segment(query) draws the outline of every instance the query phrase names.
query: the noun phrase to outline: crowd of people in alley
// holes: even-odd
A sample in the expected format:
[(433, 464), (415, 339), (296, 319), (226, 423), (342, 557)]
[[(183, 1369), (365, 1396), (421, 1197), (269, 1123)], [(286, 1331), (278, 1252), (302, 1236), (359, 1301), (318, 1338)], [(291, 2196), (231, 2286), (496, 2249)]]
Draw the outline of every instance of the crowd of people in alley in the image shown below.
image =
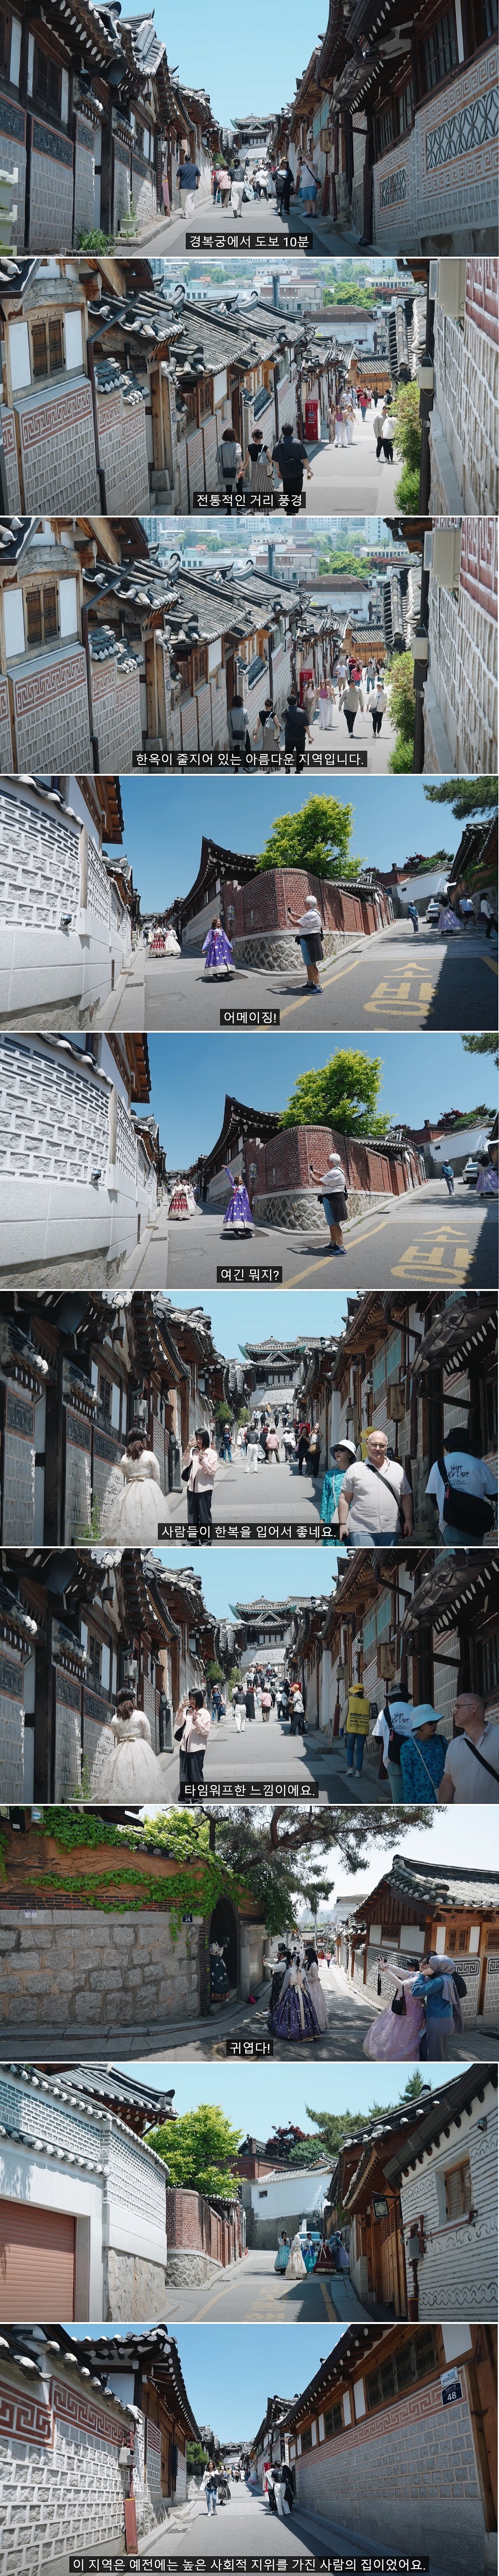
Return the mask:
[[(278, 162), (272, 153), (249, 151), (243, 156), (230, 147), (225, 156), (220, 152), (213, 155), (209, 169), (203, 171), (203, 206), (209, 187), (213, 206), (221, 208), (236, 223), (242, 218), (244, 206), (267, 202), (275, 216), (288, 223), (291, 197), (295, 199), (294, 222), (300, 224), (305, 218), (310, 219), (321, 205), (323, 189), (311, 155), (299, 155), (295, 174), (287, 158)], [(196, 202), (201, 186), (202, 170), (186, 144), (179, 152), (171, 204), (166, 149), (164, 154), (162, 176), (162, 196), (164, 219), (171, 222), (178, 212), (188, 224), (196, 213)]]
[(327, 2032), (329, 2024), (327, 2001), (320, 1972), (321, 1965), (330, 1968), (331, 1952), (321, 1954), (313, 1941), (306, 1941), (302, 1951), (298, 1945), (291, 1949), (284, 1943), (278, 1944), (277, 1959), (264, 1959), (264, 1966), (271, 1977), (268, 2025), (272, 2037), (286, 2043), (310, 2043)]
[(254, 758), (255, 745), (260, 757), (260, 766), (265, 767), (272, 755), (283, 750), (299, 771), (307, 748), (314, 747), (314, 724), (319, 733), (337, 731), (335, 712), (344, 719), (348, 738), (352, 738), (358, 714), (370, 716), (373, 738), (380, 736), (388, 702), (383, 665), (372, 653), (365, 667), (356, 652), (347, 653), (339, 643), (332, 653), (331, 668), (317, 678), (309, 674), (299, 687), (291, 686), (283, 713), (276, 712), (270, 695), (265, 699), (251, 734), (249, 708), (237, 692), (227, 713), (229, 747), (236, 762)]

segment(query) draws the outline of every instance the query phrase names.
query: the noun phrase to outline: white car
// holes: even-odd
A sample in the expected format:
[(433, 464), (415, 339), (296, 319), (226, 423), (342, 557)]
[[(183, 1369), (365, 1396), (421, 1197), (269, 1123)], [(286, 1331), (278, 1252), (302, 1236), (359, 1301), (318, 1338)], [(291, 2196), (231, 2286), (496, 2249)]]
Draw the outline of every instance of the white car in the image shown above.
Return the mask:
[(464, 1184), (470, 1186), (476, 1183), (478, 1176), (479, 1164), (476, 1156), (470, 1155), (467, 1159), (462, 1176)]
[(427, 907), (426, 916), (427, 923), (436, 924), (439, 920), (441, 905), (439, 898), (435, 897), (430, 899)]

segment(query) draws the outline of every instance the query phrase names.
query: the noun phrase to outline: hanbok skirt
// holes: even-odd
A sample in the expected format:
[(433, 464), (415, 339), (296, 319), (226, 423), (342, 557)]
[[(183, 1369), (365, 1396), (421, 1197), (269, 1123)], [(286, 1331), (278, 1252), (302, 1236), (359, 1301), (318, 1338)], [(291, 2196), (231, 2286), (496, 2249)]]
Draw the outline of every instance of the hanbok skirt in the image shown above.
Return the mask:
[(179, 1189), (174, 1190), (169, 1206), (168, 1214), (171, 1219), (181, 1221), (189, 1220), (190, 1210), (187, 1195), (185, 1189)]
[(253, 1231), (253, 1219), (247, 1190), (243, 1183), (238, 1183), (234, 1188), (223, 1221), (223, 1227), (224, 1233), (232, 1228), (236, 1230), (242, 1227)]
[(422, 2003), (405, 1988), (406, 2000), (406, 2016), (393, 2014), (390, 2005), (386, 2011), (376, 2016), (366, 2035), (363, 2045), (363, 2053), (371, 2061), (413, 2062), (418, 2059), (420, 2044), (425, 2028), (425, 2015)]
[[(119, 1742), (105, 1760), (98, 1782), (98, 1797), (101, 1804), (116, 1806), (136, 1806), (163, 1803), (166, 1795), (166, 1768), (143, 1738), (131, 1738), (130, 1743)], [(97, 1783), (94, 1795), (97, 1799)]]
[(227, 1994), (229, 1990), (229, 1979), (226, 1967), (223, 1960), (216, 1958), (210, 1961), (210, 1979), (212, 1996), (218, 1996)]
[(326, 2031), (328, 2027), (328, 2018), (327, 2005), (320, 1978), (309, 1979), (309, 1993), (315, 2009), (319, 2029)]
[(208, 941), (204, 943), (205, 952), (205, 972), (214, 970), (220, 966), (233, 967), (234, 963), (232, 948), (224, 932), (220, 929), (216, 930), (212, 928), (208, 937)]
[(279, 2246), (273, 2270), (277, 2273), (285, 2273), (288, 2266), (290, 2254), (290, 2246)]
[(319, 2034), (319, 2026), (314, 2007), (307, 1992), (291, 1986), (280, 1996), (270, 2019), (270, 2028), (274, 2036), (289, 2042), (306, 2038), (314, 2039)]

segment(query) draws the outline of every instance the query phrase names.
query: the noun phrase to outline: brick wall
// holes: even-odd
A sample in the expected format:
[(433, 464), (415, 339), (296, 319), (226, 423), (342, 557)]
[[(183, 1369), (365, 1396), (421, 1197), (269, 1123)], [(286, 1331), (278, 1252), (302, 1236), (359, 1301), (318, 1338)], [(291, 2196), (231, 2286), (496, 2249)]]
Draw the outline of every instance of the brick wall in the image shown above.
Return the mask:
[(5, 2569), (23, 2569), (23, 2576), (41, 2576), (41, 2571), (73, 2547), (76, 2533), (80, 2548), (99, 2547), (103, 2533), (122, 2547), (124, 2540), (123, 2498), (128, 2484), (127, 2471), (118, 2467), (120, 2445), (130, 2442), (130, 2420), (115, 2401), (84, 2394), (84, 2387), (73, 2371), (66, 2382), (63, 2364), (45, 2392), (38, 2383), (28, 2392), (20, 2370), (2, 2369), (0, 2392), (2, 2404), (2, 2498), (0, 2506), (0, 2528), (6, 2553)]
[[(430, 687), (425, 694), (425, 770), (450, 767), (470, 775), (493, 773), (497, 765), (496, 656), (496, 628), (492, 604), (497, 554), (497, 527), (493, 520), (464, 519), (461, 546), (461, 577), (458, 597), (438, 586), (430, 574), (429, 597)], [(434, 728), (433, 697), (444, 732), (443, 743)]]
[[(435, 392), (437, 411), (430, 416), (430, 442), (432, 453), (430, 505), (435, 515), (445, 515), (456, 507), (456, 492), (446, 470), (446, 450), (458, 485), (457, 507), (461, 503), (465, 512), (491, 514), (497, 511), (496, 411), (497, 407), (497, 341), (479, 319), (476, 304), (465, 313), (464, 333), (456, 319), (445, 315), (437, 303), (435, 310)], [(476, 266), (493, 268), (492, 263), (468, 263), (469, 268)], [(437, 433), (441, 424), (445, 445), (443, 449)]]
[(143, 157), (132, 151), (131, 162), (131, 189), (137, 222), (141, 225), (147, 223), (153, 218), (157, 204), (157, 196), (154, 167), (146, 163)]
[(29, 247), (31, 252), (38, 250), (71, 251), (73, 231), (73, 146), (68, 136), (55, 130), (42, 118), (32, 114), (30, 118), (31, 158)]
[(94, 128), (80, 111), (75, 119), (74, 132), (74, 240), (77, 247), (80, 234), (94, 228)]
[(91, 1503), (91, 1425), (87, 1417), (74, 1410), (68, 1405), (64, 1410), (66, 1438), (65, 1445), (65, 1496), (64, 1539), (73, 1544), (82, 1537), (84, 1530), (90, 1525)]
[(0, 418), (4, 457), (4, 462), (7, 490), (8, 510), (15, 514), (20, 513), (21, 506), (16, 439), (15, 433), (14, 412), (0, 402)]
[(7, 679), (0, 679), (0, 775), (11, 775), (13, 766), (13, 752)]
[(171, 2250), (207, 2254), (210, 2259), (225, 2268), (238, 2257), (241, 2240), (241, 2225), (237, 2211), (231, 2220), (214, 2209), (208, 2200), (197, 2192), (166, 2185), (166, 2226), (169, 2254)]
[(127, 404), (118, 385), (111, 395), (97, 394), (97, 415), (100, 462), (105, 474), (107, 511), (122, 510), (136, 512), (149, 509), (149, 483), (147, 454), (145, 404), (143, 400)]
[(299, 2502), (342, 2525), (352, 2519), (371, 2545), (387, 2549), (427, 2550), (429, 2521), (435, 2555), (448, 2551), (443, 2563), (451, 2565), (457, 2576), (467, 2576), (472, 2562), (482, 2573), (486, 2564), (484, 2527), (467, 2393), (449, 2409), (442, 2408), (440, 2382), (436, 2382), (388, 2406), (329, 2441), (319, 2441), (311, 2452), (296, 2460), (296, 2485)]
[(85, 657), (81, 645), (76, 642), (41, 657), (30, 655), (21, 669), (17, 665), (11, 673), (16, 753), (15, 767), (24, 773), (52, 774), (87, 771), (91, 768), (90, 742)]
[(0, 2014), (4, 2031), (38, 2037), (52, 2030), (63, 2037), (70, 2024), (82, 2033), (94, 2031), (104, 2037), (112, 2017), (120, 2028), (162, 2027), (167, 2020), (197, 2019), (201, 2006), (200, 1966), (203, 1936), (197, 1925), (181, 1926), (174, 1942), (166, 1911), (147, 1912), (146, 1891), (143, 1911), (106, 1915), (82, 1908), (74, 1913), (46, 1909), (27, 1924), (16, 1910), (3, 1907), (0, 1922)]
[(99, 505), (91, 390), (87, 377), (82, 375), (77, 381), (46, 391), (35, 399), (32, 394), (17, 401), (22, 476), (24, 485), (24, 507), (26, 511), (94, 509)]
[(497, 48), (490, 44), (466, 66), (462, 66), (419, 107), (411, 133), (400, 137), (375, 165), (373, 199), (373, 240), (377, 249), (434, 251), (468, 250), (471, 236), (477, 250), (491, 247), (495, 241), (495, 207), (497, 156), (495, 133), (495, 91), (497, 80)]
[(75, 914), (79, 904), (80, 880), (79, 853), (79, 826), (60, 815), (46, 811), (0, 790), (0, 871), (2, 920), (21, 922), (25, 928), (56, 929), (63, 896), (65, 909)]
[(26, 113), (13, 98), (0, 94), (0, 158), (2, 168), (7, 172), (17, 171), (17, 181), (13, 196), (17, 206), (17, 220), (14, 224), (12, 247), (23, 251), (25, 235), (26, 140)]
[(112, 228), (117, 232), (121, 220), (125, 219), (129, 216), (131, 191), (130, 184), (130, 150), (115, 138), (113, 148), (113, 195)]
[(142, 749), (142, 734), (140, 704), (140, 683), (138, 666), (121, 676), (119, 662), (114, 659), (103, 663), (91, 661), (91, 680), (94, 727), (99, 747), (99, 763), (102, 770), (108, 761), (113, 769), (118, 767), (125, 772), (131, 770), (133, 765), (133, 751)]

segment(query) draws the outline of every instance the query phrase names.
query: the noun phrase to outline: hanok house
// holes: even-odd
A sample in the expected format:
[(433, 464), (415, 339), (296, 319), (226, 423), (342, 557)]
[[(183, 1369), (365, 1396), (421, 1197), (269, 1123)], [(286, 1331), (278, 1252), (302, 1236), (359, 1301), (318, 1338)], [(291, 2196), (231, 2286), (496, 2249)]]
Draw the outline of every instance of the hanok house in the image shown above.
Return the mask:
[(198, 1186), (204, 1200), (217, 1207), (225, 1207), (229, 1194), (226, 1166), (244, 1179), (256, 1221), (303, 1231), (322, 1231), (324, 1219), (316, 1188), (326, 1169), (329, 1153), (334, 1146), (340, 1153), (350, 1192), (350, 1214), (358, 1213), (373, 1193), (401, 1195), (406, 1188), (419, 1186), (423, 1176), (421, 1159), (412, 1148), (400, 1148), (384, 1142), (382, 1148), (371, 1140), (347, 1139), (326, 1127), (300, 1127), (278, 1130), (276, 1112), (256, 1112), (226, 1094), (221, 1132), (210, 1154), (200, 1155), (186, 1176)]
[(143, 2132), (156, 2121), (175, 2120), (171, 2096), (134, 2084), (133, 2075), (122, 2080), (113, 2070), (76, 2067), (69, 2075), (15, 2063), (0, 2069), (0, 2224), (2, 2243), (0, 2317), (32, 2320), (62, 2307), (68, 2319), (132, 2317), (163, 2315), (167, 2297), (167, 2255), (166, 2192), (169, 2168), (147, 2143)]
[(117, 1689), (128, 1684), (149, 1722), (153, 1748), (159, 1755), (172, 1740), (172, 1720), (187, 1689), (204, 1685), (204, 1658), (213, 1651), (214, 1628), (198, 1582), (190, 1569), (170, 1576), (152, 1552), (104, 1547), (58, 1552), (43, 1549), (3, 1550), (2, 1606), (7, 1644), (2, 1689), (1, 1796), (6, 1800), (34, 1796), (65, 1803), (86, 1788), (86, 1795), (98, 1798), (100, 1773), (114, 1742), (109, 1730)]
[[(138, 907), (131, 866), (119, 852), (124, 832), (119, 779), (88, 776), (46, 783), (32, 779), (5, 780), (0, 795), (0, 1021), (5, 1025), (40, 1028), (57, 1013), (57, 1029), (73, 1028), (80, 1016), (89, 1021), (130, 965)], [(110, 858), (103, 840), (117, 850)]]
[(388, 0), (378, 21), (373, 21), (371, 0), (330, 0), (327, 30), (299, 84), (289, 131), (295, 132), (295, 145), (312, 151), (330, 210), (378, 251), (489, 253), (495, 251), (497, 0), (469, 0), (443, 7), (440, 0), (419, 0), (404, 21), (396, 0)]
[(264, 969), (276, 967), (298, 968), (299, 958), (291, 915), (304, 907), (307, 895), (313, 894), (321, 912), (324, 953), (332, 957), (363, 935), (368, 935), (394, 920), (394, 907), (391, 895), (378, 886), (371, 888), (318, 879), (310, 871), (291, 869), (262, 870), (258, 859), (230, 852), (203, 836), (199, 872), (189, 892), (176, 898), (168, 913), (180, 930), (184, 953), (199, 953), (211, 921), (218, 912), (231, 940), (236, 963)]
[(451, 1733), (453, 1703), (457, 1690), (475, 1689), (486, 1701), (489, 1721), (499, 1723), (499, 1556), (484, 1550), (438, 1552), (435, 1559), (431, 1550), (421, 1555), (413, 1598), (406, 1606), (401, 1622), (402, 1640), (412, 1654), (412, 1673), (418, 1700), (432, 1698), (439, 1712), (442, 1733)]
[[(361, 1680), (369, 1700), (381, 1709), (389, 1686), (400, 1682), (408, 1687), (415, 1704), (430, 1700), (438, 1715), (440, 1735), (451, 1740), (452, 1710), (457, 1688), (475, 1687), (486, 1700), (489, 1723), (499, 1716), (499, 1610), (498, 1559), (484, 1550), (438, 1552), (411, 1544), (408, 1548), (350, 1552), (318, 1635), (313, 1625), (308, 1647), (313, 1692), (318, 1694), (319, 1724), (336, 1736), (351, 1682)], [(379, 1745), (371, 1735), (365, 1750), (368, 1766), (378, 1761)]]
[(71, 1299), (55, 1289), (36, 1297), (22, 1291), (0, 1293), (0, 1398), (2, 1409), (0, 1456), (1, 1536), (4, 1544), (74, 1544), (99, 1523), (109, 1485), (114, 1497), (121, 1488), (116, 1472), (126, 1439), (140, 1431), (157, 1458), (163, 1494), (180, 1487), (180, 1455), (195, 1427), (210, 1428), (212, 1416), (211, 1388), (220, 1397), (225, 1391), (225, 1365), (215, 1352), (209, 1320), (200, 1309), (174, 1311), (163, 1295), (82, 1294)]
[(1, 2153), (0, 2158), (0, 2218), (3, 2252), (0, 2316), (30, 2319), (56, 2302), (69, 2318), (118, 2319), (126, 2308), (127, 2319), (162, 2316), (173, 2281), (210, 2280), (240, 2257), (244, 2247), (244, 2220), (238, 2201), (212, 2203), (200, 2194), (171, 2186), (168, 2163), (156, 2153), (145, 2132), (175, 2118), (171, 2094), (136, 2082), (132, 2073), (122, 2077), (114, 2067), (84, 2065), (68, 2070), (33, 2070), (18, 2062), (0, 2072)]
[(140, 163), (150, 182), (145, 204), (134, 173), (134, 196), (139, 218), (151, 217), (157, 207), (156, 166), (162, 114), (156, 78), (146, 82), (118, 9), (82, 0), (73, 17), (64, 17), (57, 0), (49, 0), (42, 21), (32, 6), (4, 12), (2, 23), (0, 117), (3, 164), (17, 176), (17, 245), (19, 250), (65, 252), (97, 223), (113, 232), (130, 209), (130, 176), (139, 136), (134, 131), (134, 107), (142, 117)]
[(434, 2551), (461, 2576), (467, 2576), (471, 2563), (484, 2576), (493, 2559), (497, 2514), (496, 2455), (497, 2423), (497, 2338), (495, 2328), (473, 2323), (375, 2326), (348, 2327), (301, 2395), (288, 2408), (284, 2435), (299, 2507), (309, 2511), (326, 2526), (344, 2534), (347, 2547), (352, 2529), (369, 2549), (427, 2551), (429, 2529)]
[(339, 1409), (334, 1436), (354, 1439), (364, 1456), (370, 1431), (375, 1428), (386, 1432), (389, 1453), (402, 1464), (412, 1486), (416, 1539), (428, 1536), (434, 1508), (424, 1502), (429, 1470), (441, 1451), (445, 1433), (461, 1425), (493, 1468), (497, 1451), (497, 1315), (495, 1299), (467, 1290), (458, 1297), (398, 1295), (368, 1291), (352, 1303), (331, 1372)]
[(146, 1039), (141, 1036), (75, 1036), (68, 1037), (3, 1035), (0, 1039), (0, 1097), (2, 1112), (2, 1220), (0, 1226), (0, 1257), (5, 1283), (35, 1269), (38, 1277), (52, 1278), (54, 1260), (73, 1260), (76, 1252), (87, 1261), (87, 1284), (110, 1263), (110, 1274), (146, 1233), (156, 1213), (162, 1165), (157, 1126), (151, 1114), (132, 1117), (132, 1107), (148, 1103), (150, 1078)]
[(9, 2544), (22, 2553), (27, 2576), (36, 2576), (60, 2554), (61, 2539), (71, 2548), (99, 2549), (103, 2538), (128, 2552), (136, 2547), (138, 2535), (152, 2535), (168, 2504), (186, 2499), (186, 2441), (198, 2438), (198, 2428), (187, 2397), (176, 2345), (164, 2326), (112, 2336), (90, 2334), (72, 2344), (67, 2324), (50, 2327), (10, 2327), (2, 2357), (3, 2516), (8, 2515)]
[(424, 755), (422, 765), (427, 772), (481, 774), (493, 773), (497, 766), (496, 661), (497, 520), (492, 517), (469, 517), (462, 520), (436, 522), (424, 541), (424, 566), (428, 576), (428, 660), (426, 676), (424, 661), (414, 664), (423, 693)]
[(391, 2001), (393, 1990), (380, 1963), (381, 1951), (408, 1972), (428, 1952), (456, 1954), (466, 1985), (466, 1995), (461, 1999), (465, 2028), (496, 2023), (499, 1970), (499, 1874), (419, 1863), (397, 1853), (376, 1887), (350, 1915), (348, 1926), (338, 1936), (337, 1955), (353, 1980), (376, 1995), (381, 1978), (381, 1995)]
[(283, 708), (289, 690), (294, 632), (300, 628), (301, 608), (296, 591), (281, 595), (277, 580), (251, 572), (240, 582), (226, 574), (186, 572), (175, 555), (159, 567), (159, 548), (137, 520), (113, 522), (114, 553), (106, 522), (95, 522), (82, 546), (84, 594), (88, 611), (95, 768), (119, 760), (120, 770), (131, 768), (138, 750), (196, 752), (227, 745), (227, 714), (236, 693), (243, 698), (251, 737), (267, 694), (272, 695), (277, 708)]
[(232, 425), (244, 453), (255, 428), (272, 447), (284, 424), (297, 425), (297, 325), (260, 305), (247, 312), (225, 310), (220, 290), (213, 289), (209, 302), (191, 305), (169, 296), (166, 268), (162, 277), (154, 277), (149, 264), (132, 256), (124, 262), (112, 258), (87, 263), (90, 337), (98, 405), (99, 458), (105, 481), (108, 508), (126, 507), (125, 494), (115, 494), (114, 450), (99, 405), (109, 403), (120, 386), (120, 371), (132, 369), (131, 383), (141, 390), (144, 430), (132, 415), (129, 425), (128, 452), (131, 464), (139, 437), (141, 460), (145, 459), (145, 490), (130, 492), (130, 508), (156, 507), (160, 513), (191, 510), (198, 491), (216, 492), (219, 482), (217, 451), (223, 433)]
[[(72, 1812), (77, 1835), (68, 1833), (68, 1807), (63, 1820), (51, 1810), (37, 1823), (28, 1807), (2, 1826), (5, 1875), (0, 1927), (7, 1942), (0, 1964), (2, 2027), (9, 2044), (18, 2048), (21, 2028), (28, 2062), (66, 2063), (74, 2044), (75, 2025), (88, 2061), (95, 2052), (97, 2032), (104, 2053), (110, 2046), (110, 2015), (122, 2046), (126, 2034), (132, 2058), (140, 2053), (146, 2010), (148, 2034), (156, 2031), (162, 2048), (167, 2024), (218, 2020), (240, 2000), (246, 2002), (263, 1986), (266, 1934), (262, 1907), (240, 1877), (236, 1903), (231, 1878), (220, 1872), (221, 1893), (212, 1906), (212, 1876), (206, 1879), (205, 1856), (195, 1839), (189, 1856), (168, 1854), (144, 1836), (139, 1820), (96, 1808), (102, 1828), (97, 1844), (85, 1841), (86, 1824), (79, 1805)], [(227, 1997), (211, 1996), (211, 1943), (223, 1943), (229, 1981)], [(25, 1929), (29, 1914), (29, 1948)]]
[(376, 2314), (426, 2320), (438, 2313), (450, 2318), (466, 2303), (471, 2317), (495, 2320), (497, 2300), (497, 2067), (485, 2065), (454, 2075), (433, 2089), (425, 2087), (417, 2103), (402, 2099), (398, 2106), (363, 2123), (342, 2145), (331, 2181), (327, 2233), (336, 2225), (349, 2226), (350, 2276), (360, 2300)]

